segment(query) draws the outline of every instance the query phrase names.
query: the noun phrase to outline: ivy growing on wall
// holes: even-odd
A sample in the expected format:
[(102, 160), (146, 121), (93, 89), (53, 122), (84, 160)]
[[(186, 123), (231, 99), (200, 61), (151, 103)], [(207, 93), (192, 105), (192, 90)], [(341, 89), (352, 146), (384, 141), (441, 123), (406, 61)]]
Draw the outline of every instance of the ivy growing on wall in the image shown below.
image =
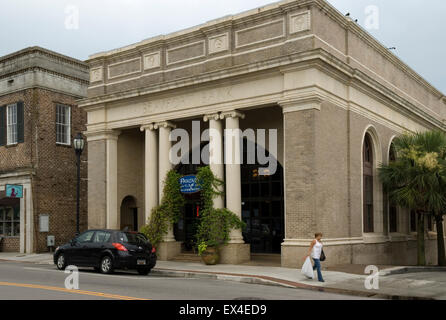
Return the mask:
[(163, 238), (168, 232), (169, 225), (177, 223), (181, 213), (181, 209), (184, 205), (184, 199), (181, 193), (179, 180), (182, 176), (175, 171), (171, 170), (167, 173), (164, 184), (162, 199), (160, 205), (152, 209), (148, 223), (142, 227), (140, 231), (147, 236), (152, 245), (156, 247), (163, 239)]
[[(202, 207), (200, 211), (200, 218), (196, 236), (197, 242), (203, 250), (207, 247), (219, 247), (228, 243), (231, 229), (243, 229), (245, 224), (236, 214), (225, 208), (214, 208), (213, 203), (214, 198), (218, 197), (223, 195), (222, 189), (223, 181), (214, 176), (209, 166), (199, 168), (196, 178), (201, 190), (200, 195), (202, 203)], [(151, 243), (156, 247), (159, 243), (163, 241), (163, 237), (167, 234), (169, 225), (173, 224), (178, 222), (180, 216), (181, 210), (185, 203), (184, 197), (181, 193), (180, 178), (182, 176), (172, 169), (166, 176), (161, 204), (153, 209), (148, 223), (141, 228), (141, 232), (145, 234)]]
[(200, 216), (200, 222), (198, 226), (196, 236), (197, 242), (202, 249), (201, 251), (208, 246), (217, 248), (228, 243), (231, 229), (242, 229), (245, 227), (245, 223), (239, 219), (237, 215), (231, 211), (225, 208), (214, 208), (213, 203), (214, 198), (224, 195), (221, 190), (223, 185), (223, 181), (214, 176), (209, 166), (198, 168), (197, 178), (197, 182), (201, 189), (202, 210)]

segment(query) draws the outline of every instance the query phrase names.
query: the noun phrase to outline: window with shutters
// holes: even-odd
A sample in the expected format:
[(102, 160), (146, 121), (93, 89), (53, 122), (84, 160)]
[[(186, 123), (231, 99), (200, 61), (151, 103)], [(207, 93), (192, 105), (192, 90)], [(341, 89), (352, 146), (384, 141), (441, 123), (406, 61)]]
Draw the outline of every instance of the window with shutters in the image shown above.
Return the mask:
[(12, 104), (7, 106), (6, 114), (7, 122), (7, 143), (8, 145), (17, 144), (18, 142), (18, 131), (17, 104)]
[(69, 145), (71, 144), (71, 138), (70, 140), (71, 130), (71, 108), (68, 106), (57, 104), (56, 107), (56, 143), (60, 144)]

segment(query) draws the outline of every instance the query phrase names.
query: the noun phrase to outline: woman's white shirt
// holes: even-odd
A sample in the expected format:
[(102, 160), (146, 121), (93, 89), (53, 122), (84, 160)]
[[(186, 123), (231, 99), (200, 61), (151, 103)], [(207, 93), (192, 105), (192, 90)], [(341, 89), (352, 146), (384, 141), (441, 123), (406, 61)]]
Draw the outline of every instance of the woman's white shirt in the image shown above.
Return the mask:
[(311, 256), (314, 259), (320, 259), (321, 254), (323, 245), (318, 241), (316, 239), (316, 242), (313, 247), (312, 249)]

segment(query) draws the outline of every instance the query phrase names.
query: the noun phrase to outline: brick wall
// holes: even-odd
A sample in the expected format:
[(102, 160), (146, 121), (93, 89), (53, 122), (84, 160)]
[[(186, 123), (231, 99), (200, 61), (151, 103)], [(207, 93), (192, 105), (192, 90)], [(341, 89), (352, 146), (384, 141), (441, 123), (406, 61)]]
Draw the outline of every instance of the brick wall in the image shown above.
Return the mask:
[[(70, 141), (72, 141), (77, 132), (85, 131), (86, 113), (77, 107), (75, 97), (43, 89), (29, 89), (0, 97), (0, 106), (20, 101), (24, 101), (24, 142), (13, 146), (0, 147), (0, 172), (10, 172), (23, 168), (33, 168), (35, 173), (32, 179), (34, 223), (34, 250), (38, 252), (47, 251), (46, 241), (47, 235), (54, 235), (56, 239), (56, 246), (66, 242), (74, 236), (76, 225), (76, 185), (77, 181), (76, 158), (73, 146), (56, 145), (56, 102), (71, 106), (71, 134)], [(81, 159), (80, 231), (87, 230), (87, 147), (86, 144)], [(39, 214), (49, 214), (50, 229), (48, 233), (39, 233)], [(4, 238), (4, 249), (10, 251), (19, 251), (19, 238)]]
[[(73, 237), (76, 229), (76, 195), (77, 175), (76, 158), (73, 146), (56, 145), (56, 102), (71, 106), (71, 143), (76, 134), (85, 130), (86, 113), (76, 106), (76, 99), (70, 96), (41, 89), (37, 89), (38, 108), (35, 109), (36, 126), (35, 131), (37, 157), (35, 161), (36, 176), (33, 180), (33, 199), (35, 223), (35, 248), (38, 252), (47, 250), (46, 243), (46, 235), (54, 235), (56, 240), (56, 246), (64, 243)], [(81, 158), (81, 184), (80, 207), (80, 228), (81, 232), (87, 229), (87, 146), (85, 145)], [(50, 232), (41, 234), (38, 229), (39, 214), (49, 214)]]
[(20, 238), (18, 237), (9, 237), (7, 238), (3, 238), (3, 239), (0, 243), (0, 252), (18, 252), (20, 249)]

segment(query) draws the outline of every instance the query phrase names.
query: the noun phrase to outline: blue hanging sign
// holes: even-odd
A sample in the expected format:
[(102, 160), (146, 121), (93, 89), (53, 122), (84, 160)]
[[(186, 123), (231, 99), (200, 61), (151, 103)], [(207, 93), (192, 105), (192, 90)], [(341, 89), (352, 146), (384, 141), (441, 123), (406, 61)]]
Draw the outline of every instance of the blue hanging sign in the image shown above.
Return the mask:
[(23, 198), (23, 186), (21, 185), (11, 185), (7, 184), (5, 188), (6, 193), (6, 197), (15, 198)]
[(180, 184), (181, 188), (181, 193), (184, 193), (189, 194), (199, 192), (201, 189), (199, 185), (197, 183), (197, 179), (195, 175), (187, 175), (189, 176), (184, 176), (179, 179)]

